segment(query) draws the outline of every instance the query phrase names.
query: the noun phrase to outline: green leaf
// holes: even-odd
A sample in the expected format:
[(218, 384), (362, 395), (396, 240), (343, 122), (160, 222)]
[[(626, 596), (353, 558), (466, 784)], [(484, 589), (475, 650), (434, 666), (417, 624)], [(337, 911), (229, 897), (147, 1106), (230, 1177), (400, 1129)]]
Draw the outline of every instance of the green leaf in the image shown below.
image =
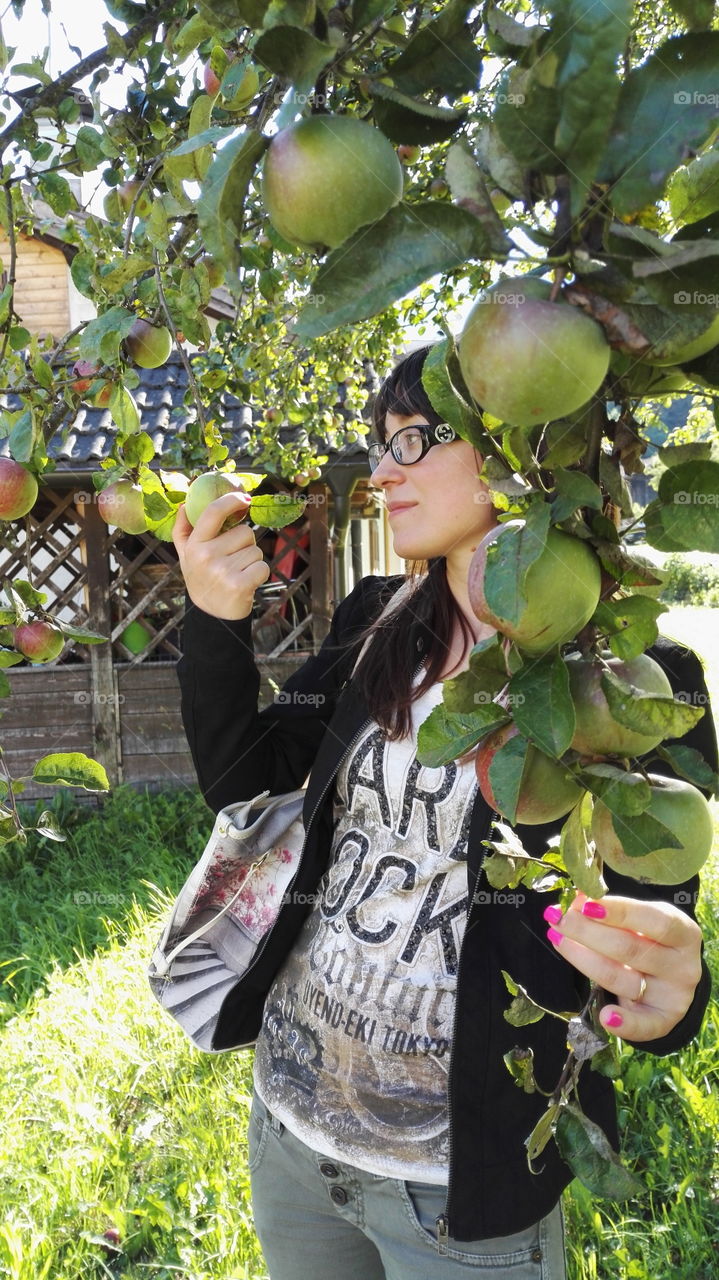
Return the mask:
[(124, 386), (117, 383), (113, 385), (108, 407), (111, 415), (121, 435), (130, 435), (140, 429), (140, 419), (138, 410), (133, 398)]
[(559, 1104), (550, 1104), (547, 1109), (542, 1115), (529, 1136), (525, 1142), (527, 1149), (527, 1159), (531, 1171), (533, 1163), (543, 1151), (553, 1135), (553, 1129), (555, 1118), (559, 1110)]
[(97, 279), (103, 289), (109, 292), (115, 292), (121, 290), (129, 283), (137, 279), (152, 266), (152, 260), (141, 254), (131, 254), (124, 258), (119, 258), (104, 264), (97, 272)]
[(503, 1015), (506, 1021), (516, 1027), (532, 1024), (539, 1021), (548, 1011), (538, 1004), (529, 996), (524, 987), (514, 981), (506, 971), (502, 969), (502, 975), (508, 990), (514, 997), (508, 1009), (504, 1010)]
[(488, 779), (496, 807), (513, 825), (516, 821), (521, 783), (530, 744), (520, 733), (509, 738), (496, 752), (489, 766)]
[(678, 542), (683, 549), (719, 553), (719, 520), (717, 516), (719, 505), (719, 462), (708, 460), (682, 463), (662, 474), (659, 484), (660, 515), (662, 527), (672, 541)]
[(369, 88), (374, 100), (373, 115), (378, 126), (385, 135), (396, 143), (427, 145), (448, 140), (466, 120), (466, 113), (439, 106), (411, 97), (380, 81), (370, 81)]
[(123, 458), (128, 467), (135, 467), (143, 463), (150, 463), (155, 456), (155, 447), (149, 435), (143, 431), (138, 431), (123, 443), (122, 450)]
[(543, 47), (538, 59), (530, 69), (516, 65), (504, 74), (499, 83), (493, 120), (501, 140), (521, 166), (541, 171), (555, 172), (563, 167), (557, 155), (554, 142), (560, 111), (560, 101), (555, 86), (546, 83), (557, 63), (557, 54), (547, 44), (544, 36), (536, 44)]
[(0, 293), (0, 326), (5, 326), (10, 316), (10, 308), (13, 297), (13, 286), (8, 282)]
[(651, 789), (649, 784), (640, 773), (628, 772), (608, 763), (598, 763), (585, 767), (578, 775), (579, 781), (593, 794), (599, 797), (612, 812), (624, 816), (634, 816), (644, 812), (651, 802)]
[(22, 350), (29, 345), (31, 338), (30, 332), (25, 328), (21, 326), (13, 326), (9, 332), (9, 345), (11, 350), (15, 352)]
[(491, 703), (494, 697), (507, 683), (506, 672), (484, 668), (478, 670), (470, 668), (457, 676), (443, 681), (443, 701), (448, 712), (468, 715)]
[(579, 471), (570, 471), (558, 466), (554, 474), (556, 496), (551, 505), (553, 523), (558, 523), (564, 520), (580, 507), (588, 507), (601, 510), (603, 503), (602, 493), (599, 487), (590, 477)]
[(38, 590), (25, 580), (21, 579), (15, 579), (10, 583), (6, 583), (6, 591), (11, 599), (30, 609), (42, 608), (47, 600), (47, 594)]
[(81, 626), (75, 624), (63, 622), (56, 618), (53, 618), (53, 626), (65, 636), (69, 639), (82, 643), (91, 644), (103, 643), (107, 642), (108, 637)]
[(388, 65), (387, 73), (401, 90), (409, 94), (424, 93), (432, 89), (440, 90), (442, 95), (451, 98), (477, 90), (482, 62), (480, 50), (475, 43), (472, 32), (466, 21), (473, 8), (472, 0), (450, 0), (433, 20), (423, 25), (411, 39), (398, 58)]
[(189, 180), (202, 181), (205, 177), (212, 159), (214, 143), (229, 136), (235, 130), (226, 127), (210, 126), (210, 120), (214, 101), (207, 93), (198, 97), (192, 105), (188, 127), (188, 139), (168, 154), (164, 162), (164, 168), (179, 180)]
[(674, 11), (685, 23), (690, 31), (698, 31), (711, 27), (715, 6), (714, 0), (669, 0), (670, 6)]
[(490, 198), (488, 187), (479, 165), (465, 138), (460, 138), (448, 149), (445, 167), (446, 179), (451, 191), (453, 202), (475, 214), (482, 224), (495, 254), (506, 255), (513, 245)]
[(710, 765), (698, 751), (685, 745), (676, 744), (668, 746), (659, 745), (655, 750), (658, 756), (669, 763), (674, 772), (694, 785), (715, 795), (719, 795), (719, 775), (713, 771)]
[(65, 217), (69, 212), (78, 210), (79, 206), (76, 198), (67, 180), (58, 173), (47, 171), (37, 175), (35, 180), (37, 185), (38, 193), (47, 203), (58, 217)]
[(31, 366), (32, 372), (39, 386), (47, 390), (51, 389), (54, 384), (54, 380), (52, 371), (49, 365), (40, 355), (31, 360)]
[(422, 384), (434, 409), (455, 429), (462, 438), (475, 444), (486, 438), (482, 420), (457, 387), (453, 379), (453, 366), (456, 360), (456, 348), (453, 336), (449, 335), (430, 348), (422, 367)]
[(609, 135), (620, 90), (617, 65), (631, 27), (633, 0), (555, 0), (552, 33), (561, 62), (556, 81), (560, 107), (555, 136), (555, 146), (570, 175), (570, 213), (576, 218), (585, 204)]
[(0, 698), (11, 696), (12, 690), (9, 681), (3, 670), (0, 669)]
[(251, 500), (249, 511), (249, 517), (258, 526), (277, 529), (282, 528), (299, 518), (305, 511), (306, 503), (304, 499), (297, 499), (288, 494), (276, 493), (278, 494), (255, 495)]
[(309, 92), (320, 73), (335, 57), (336, 51), (333, 46), (318, 39), (307, 31), (292, 25), (276, 26), (262, 34), (257, 41), (254, 52), (257, 60), (276, 74), (286, 78), (301, 93)]
[(637, 656), (655, 643), (658, 635), (656, 619), (668, 606), (647, 596), (635, 595), (599, 604), (590, 622), (607, 636), (610, 649), (616, 656), (626, 660)]
[(35, 414), (32, 409), (25, 409), (17, 418), (9, 434), (8, 442), (11, 455), (17, 462), (29, 462), (32, 458), (35, 449), (42, 437), (41, 431)]
[(609, 670), (601, 675), (601, 683), (612, 717), (625, 727), (649, 735), (660, 732), (663, 738), (681, 738), (703, 717), (705, 709), (701, 707), (694, 707), (669, 695), (640, 693)]
[[(640, 859), (650, 853), (663, 849), (682, 848), (682, 841), (664, 824), (650, 813), (646, 811), (629, 819), (618, 813), (612, 813), (611, 820), (614, 831), (627, 857)], [(641, 878), (641, 867), (637, 868), (637, 878)]]
[(32, 775), (34, 781), (43, 784), (78, 786), (90, 791), (109, 791), (109, 782), (105, 770), (100, 764), (81, 753), (54, 753), (44, 757), (35, 764)]
[(331, 252), (315, 277), (312, 292), (301, 310), (293, 331), (303, 340), (321, 336), (343, 325), (352, 324), (380, 313), (397, 300), (437, 273), (450, 271), (472, 259), (482, 259), (489, 255), (485, 230), (473, 215), (444, 201), (424, 201), (409, 205), (401, 202), (376, 223), (361, 228), (338, 248)]
[(507, 722), (509, 718), (503, 710), (493, 704), (486, 704), (469, 715), (449, 713), (443, 703), (439, 703), (418, 728), (417, 760), (420, 764), (431, 768), (441, 766), (455, 760), (473, 747), (491, 730)]
[(560, 833), (560, 856), (568, 873), (578, 890), (594, 900), (601, 898), (607, 891), (595, 850), (588, 840), (587, 835), (590, 828), (592, 811), (592, 799), (589, 793), (585, 792), (564, 823)]
[(503, 1055), (503, 1060), (516, 1084), (526, 1093), (533, 1093), (537, 1091), (537, 1085), (534, 1076), (534, 1067), (533, 1050), (529, 1048), (515, 1047)]
[(574, 1174), (594, 1195), (605, 1196), (615, 1200), (622, 1200), (644, 1193), (646, 1187), (621, 1162), (603, 1130), (573, 1103), (564, 1103), (560, 1109), (555, 1128), (555, 1139), (561, 1155)]
[(173, 51), (181, 58), (195, 53), (200, 45), (211, 35), (215, 29), (201, 13), (196, 13), (185, 22), (177, 33), (172, 37), (171, 44)]
[(78, 131), (75, 140), (75, 149), (83, 171), (94, 171), (106, 160), (102, 134), (95, 129), (88, 125), (82, 125)]
[(4, 648), (0, 648), (0, 668), (5, 669), (16, 665), (24, 660), (23, 655), (13, 650)]
[(56, 816), (50, 810), (46, 810), (41, 813), (35, 830), (41, 835), (58, 842), (63, 842), (67, 838), (59, 826)]
[(197, 207), (199, 224), (208, 252), (217, 257), (226, 265), (228, 280), (236, 276), (239, 264), (237, 239), (242, 226), (244, 200), (250, 180), (269, 141), (255, 131), (243, 131), (229, 141), (215, 157), (207, 173)]
[(112, 364), (118, 360), (120, 342), (126, 337), (135, 321), (136, 317), (134, 313), (116, 305), (87, 324), (80, 338), (79, 357), (92, 363)]
[(513, 720), (520, 732), (548, 756), (559, 758), (568, 750), (576, 729), (576, 715), (571, 695), (567, 665), (557, 653), (551, 653), (518, 670), (510, 680), (508, 694)]
[(529, 568), (544, 550), (551, 518), (551, 511), (547, 502), (532, 502), (523, 524), (505, 529), (497, 539), (488, 547), (484, 581), (484, 591), (488, 607), (499, 617), (512, 624), (518, 621), (526, 604), (524, 586)]
[(659, 550), (671, 552), (683, 552), (685, 548), (665, 532), (661, 517), (663, 506), (658, 498), (647, 506), (644, 513), (645, 538), (649, 545)]
[(70, 265), (70, 272), (74, 285), (83, 296), (94, 299), (95, 294), (94, 273), (95, 259), (88, 251), (82, 251), (75, 254)]
[(614, 208), (621, 215), (630, 214), (656, 202), (662, 194), (668, 177), (687, 157), (698, 151), (716, 127), (716, 68), (719, 62), (719, 30), (672, 37), (657, 48), (643, 64), (630, 72), (622, 87), (613, 127), (598, 178), (602, 182), (614, 183), (610, 196)]

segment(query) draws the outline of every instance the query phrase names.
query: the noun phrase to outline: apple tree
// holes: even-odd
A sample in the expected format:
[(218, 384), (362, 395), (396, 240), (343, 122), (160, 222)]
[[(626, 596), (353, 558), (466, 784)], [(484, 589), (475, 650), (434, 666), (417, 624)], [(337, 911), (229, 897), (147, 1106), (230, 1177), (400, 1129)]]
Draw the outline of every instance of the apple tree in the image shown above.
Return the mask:
[[(485, 868), (492, 884), (602, 894), (604, 863), (671, 885), (686, 878), (688, 815), (699, 834), (694, 857), (709, 853), (705, 792), (718, 781), (700, 755), (677, 742), (705, 712), (675, 697), (646, 651), (657, 639), (661, 574), (624, 541), (627, 529), (640, 524), (651, 547), (678, 552), (719, 551), (719, 461), (715, 443), (719, 379), (719, 33), (711, 0), (668, 0), (649, 7), (626, 0), (507, 0), (505, 4), (387, 0), (178, 0), (162, 4), (107, 0), (106, 43), (53, 81), (43, 54), (19, 66), (12, 49), (0, 45), (5, 76), (24, 74), (31, 86), (3, 99), (1, 221), (10, 246), (10, 267), (0, 303), (4, 388), (22, 397), (22, 410), (1, 416), (14, 464), (25, 470), (0, 490), (0, 517), (22, 518), (25, 495), (50, 467), (47, 444), (84, 398), (108, 405), (116, 427), (112, 455), (98, 473), (98, 487), (126, 497), (132, 519), (166, 538), (192, 473), (233, 466), (223, 436), (221, 394), (234, 393), (257, 409), (251, 448), (257, 464), (286, 479), (311, 474), (349, 431), (333, 408), (339, 381), (360, 421), (363, 358), (385, 369), (408, 327), (435, 321), (444, 335), (425, 362), (424, 385), (436, 410), (478, 449), (501, 526), (478, 550), (469, 585), (474, 609), (498, 634), (472, 651), (469, 670), (446, 684), (443, 701), (420, 729), (421, 762), (439, 765), (476, 745), (479, 785), (502, 821)], [(98, 316), (52, 343), (30, 338), (14, 308), (16, 243), (39, 198), (49, 204), (75, 251), (71, 276)], [(592, 1133), (575, 1096), (579, 1069), (589, 1057), (612, 1071), (594, 991), (568, 1029), (571, 1055), (530, 1151), (534, 1159), (553, 1133), (578, 1176), (590, 1180), (587, 1146), (591, 1146), (594, 1189), (617, 1196), (637, 1185)], [(135, 405), (136, 365), (159, 366), (175, 343), (185, 362), (195, 422), (168, 472), (157, 469)], [(627, 479), (642, 470), (652, 416), (662, 399), (689, 392), (713, 428), (710, 437), (663, 448), (657, 499), (638, 510)], [(31, 582), (10, 585), (1, 663), (21, 658), (17, 627), (54, 626)], [(547, 821), (546, 801), (564, 824), (556, 844), (540, 859), (528, 856), (512, 827), (519, 821)], [(103, 214), (79, 208), (66, 174), (95, 173), (108, 187)], [(233, 301), (234, 319), (211, 331), (205, 313), (211, 290), (222, 284)], [(119, 67), (132, 73), (124, 106), (105, 102), (109, 76)], [(544, 1013), (506, 975), (516, 1022)], [(299, 428), (289, 452), (276, 442), (281, 420)], [(648, 770), (651, 751), (673, 772), (672, 780)], [(529, 1068), (508, 1063), (523, 1088), (534, 1087)], [(474, 304), (461, 325), (452, 325), (453, 312), (465, 300)], [(80, 122), (80, 95), (90, 101), (93, 119)], [(3, 812), (3, 835), (14, 835), (13, 813)]]

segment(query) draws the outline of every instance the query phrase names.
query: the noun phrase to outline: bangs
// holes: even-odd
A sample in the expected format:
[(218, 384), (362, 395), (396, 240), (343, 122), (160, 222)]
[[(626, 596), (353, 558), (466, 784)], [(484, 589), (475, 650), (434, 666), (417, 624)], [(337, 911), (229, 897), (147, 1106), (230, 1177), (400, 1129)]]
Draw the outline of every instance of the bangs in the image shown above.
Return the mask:
[(425, 359), (434, 344), (429, 344), (405, 356), (395, 367), (383, 382), (375, 400), (372, 413), (374, 434), (381, 443), (385, 441), (385, 420), (388, 413), (409, 417), (421, 414), (431, 426), (437, 425), (444, 420), (433, 408), (422, 384), (421, 375)]

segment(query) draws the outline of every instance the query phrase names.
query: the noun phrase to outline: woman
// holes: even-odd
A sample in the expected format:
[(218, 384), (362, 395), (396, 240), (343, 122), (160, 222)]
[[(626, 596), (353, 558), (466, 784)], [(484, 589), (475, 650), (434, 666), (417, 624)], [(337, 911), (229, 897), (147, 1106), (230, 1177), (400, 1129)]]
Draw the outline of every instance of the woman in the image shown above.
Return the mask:
[[(256, 1038), (255, 1087), (248, 1138), (254, 1218), (272, 1280), (448, 1280), (485, 1266), (500, 1280), (554, 1280), (565, 1275), (561, 1192), (572, 1176), (551, 1141), (530, 1174), (524, 1144), (547, 1100), (516, 1088), (502, 1058), (516, 1044), (533, 1051), (536, 1077), (543, 1090), (555, 1088), (566, 1053), (564, 1023), (552, 1017), (515, 1029), (502, 1017), (509, 1000), (502, 969), (546, 1007), (579, 1011), (593, 979), (608, 992), (600, 1018), (609, 1031), (659, 1055), (683, 1046), (697, 1033), (708, 997), (709, 979), (693, 909), (698, 878), (671, 889), (641, 885), (606, 871), (610, 893), (595, 905), (579, 894), (563, 918), (542, 893), (493, 893), (480, 868), (493, 817), (477, 789), (472, 760), (461, 759), (434, 770), (416, 762), (417, 729), (442, 696), (441, 680), (466, 669), (472, 644), (492, 632), (472, 615), (467, 592), (467, 569), (480, 538), (496, 521), (475, 449), (440, 422), (420, 384), (426, 348), (402, 360), (383, 385), (375, 406), (376, 445), (369, 451), (374, 483), (385, 497), (397, 553), (423, 570), (408, 577), (365, 578), (337, 608), (322, 650), (289, 679), (272, 706), (257, 714), (259, 676), (252, 652), (250, 615), (255, 591), (269, 574), (246, 524), (216, 536), (229, 510), (248, 499), (230, 493), (209, 506), (193, 531), (180, 516), (175, 536), (190, 599), (180, 671), (185, 725), (204, 796), (214, 810), (267, 789), (274, 795), (308, 782), (304, 814), (307, 836), (300, 871), (252, 976), (256, 999), (226, 1013), (218, 1047)], [(662, 639), (652, 650), (676, 689), (706, 694), (700, 663), (690, 651)], [(604, 1076), (587, 1070), (581, 1084), (581, 1105), (617, 1144), (612, 1084)], [(716, 747), (709, 713), (684, 740), (716, 764)], [(528, 851), (541, 853), (558, 824), (517, 829)]]

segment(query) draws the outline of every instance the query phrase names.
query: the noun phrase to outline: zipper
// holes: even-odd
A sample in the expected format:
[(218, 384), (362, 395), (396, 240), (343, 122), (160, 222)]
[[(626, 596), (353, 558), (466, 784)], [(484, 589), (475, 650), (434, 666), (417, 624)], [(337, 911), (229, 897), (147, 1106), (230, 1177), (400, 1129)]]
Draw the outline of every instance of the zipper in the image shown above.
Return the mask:
[[(452, 1090), (452, 1082), (456, 1055), (454, 1051), (458, 1000), (463, 957), (465, 949), (463, 936), (458, 962), (455, 1003), (452, 1024), (451, 1054), (447, 1090), (448, 1128), (448, 1182), (447, 1195), (444, 1210), (436, 1219), (438, 1255), (445, 1257), (448, 1253), (449, 1227), (449, 1207), (452, 1196), (453, 1175), (454, 1171), (453, 1161)], [(492, 814), (487, 833), (487, 839), (491, 836), (495, 823), (501, 820), (501, 815), (495, 810)], [(487, 851), (485, 847), (475, 883), (475, 895)], [(471, 902), (468, 909), (466, 930), (469, 926), (472, 906)]]

